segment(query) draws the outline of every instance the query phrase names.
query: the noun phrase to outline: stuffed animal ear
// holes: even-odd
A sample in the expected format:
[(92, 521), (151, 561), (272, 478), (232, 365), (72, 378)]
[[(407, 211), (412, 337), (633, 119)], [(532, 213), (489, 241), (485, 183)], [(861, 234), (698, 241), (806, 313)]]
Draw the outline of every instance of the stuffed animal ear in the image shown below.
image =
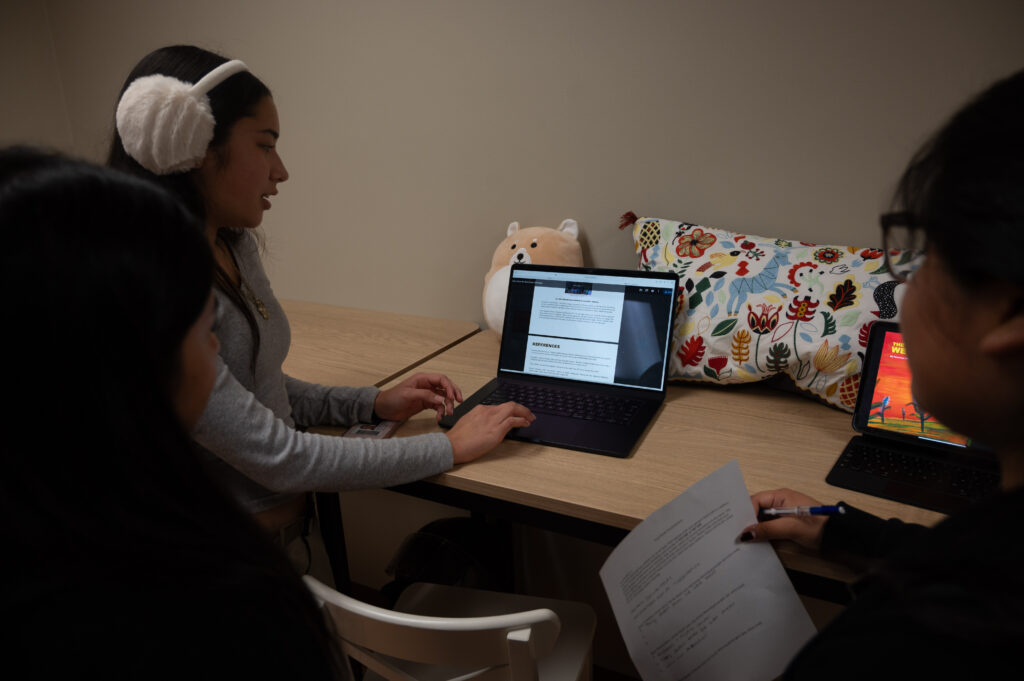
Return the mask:
[(579, 229), (577, 221), (570, 219), (564, 219), (558, 228), (558, 231), (566, 232), (575, 238), (578, 238)]
[(506, 236), (510, 236), (514, 233), (520, 229), (520, 225), (518, 221), (514, 221), (509, 224), (507, 229)]

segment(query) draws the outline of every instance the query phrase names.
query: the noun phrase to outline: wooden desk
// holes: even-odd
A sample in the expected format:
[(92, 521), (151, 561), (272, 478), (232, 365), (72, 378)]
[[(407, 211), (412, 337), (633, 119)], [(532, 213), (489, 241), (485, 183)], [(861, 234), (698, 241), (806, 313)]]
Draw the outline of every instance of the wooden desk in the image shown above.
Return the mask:
[(477, 323), (461, 320), (449, 320), (288, 300), (280, 300), (291, 326), (292, 338), (291, 350), (284, 364), (285, 373), (296, 378), (325, 385), (360, 386), (372, 385), (380, 386), (413, 369), (419, 364), (479, 331)]
[[(881, 516), (931, 524), (942, 518), (941, 514), (826, 485), (824, 478), (853, 432), (850, 415), (801, 396), (762, 385), (714, 386), (696, 383), (677, 383), (670, 387), (666, 403), (630, 457), (622, 459), (508, 440), (481, 459), (430, 479), (426, 483), (440, 489), (456, 490), (619, 530), (619, 537), (687, 488), (735, 457), (738, 461), (750, 492), (783, 487), (798, 489), (826, 503), (842, 500)], [(425, 363), (418, 370), (440, 371), (450, 376), (467, 396), (495, 375), (499, 340), (494, 332), (484, 330)], [(776, 547), (787, 568), (831, 579), (850, 581), (856, 576), (846, 567), (827, 562), (787, 542)], [(397, 434), (404, 436), (439, 430), (431, 414), (421, 414), (407, 422)]]

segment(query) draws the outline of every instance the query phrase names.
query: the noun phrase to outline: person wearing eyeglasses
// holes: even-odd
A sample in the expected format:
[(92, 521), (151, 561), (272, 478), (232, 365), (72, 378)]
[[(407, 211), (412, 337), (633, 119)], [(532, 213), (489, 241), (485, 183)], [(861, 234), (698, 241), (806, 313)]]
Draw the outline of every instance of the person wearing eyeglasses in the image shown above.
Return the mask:
[[(1001, 468), (1001, 491), (930, 528), (876, 517), (846, 505), (842, 515), (775, 518), (745, 528), (741, 541), (791, 540), (830, 556), (870, 565), (865, 577), (854, 585), (852, 603), (801, 650), (784, 674), (784, 679), (999, 678), (1018, 665), (1024, 644), (1024, 395), (1024, 173), (1024, 70), (997, 83), (966, 105), (914, 156), (899, 183), (894, 197), (895, 211), (881, 217), (885, 256), (893, 276), (906, 284), (900, 323), (910, 362), (914, 395), (940, 422), (993, 448)], [(751, 497), (756, 512), (772, 507), (817, 506), (818, 500), (787, 488), (756, 493)]]

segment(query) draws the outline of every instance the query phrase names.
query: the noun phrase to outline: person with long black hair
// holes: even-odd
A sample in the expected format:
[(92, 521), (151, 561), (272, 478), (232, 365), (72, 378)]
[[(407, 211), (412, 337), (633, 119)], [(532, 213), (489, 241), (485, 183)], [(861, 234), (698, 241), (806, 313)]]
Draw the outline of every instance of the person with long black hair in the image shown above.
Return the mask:
[[(994, 449), (1001, 465), (1001, 491), (930, 528), (875, 517), (846, 505), (846, 513), (828, 518), (782, 518), (758, 523), (744, 530), (743, 541), (790, 539), (833, 556), (871, 564), (866, 577), (855, 585), (856, 599), (796, 656), (784, 679), (1000, 679), (1020, 668), (1019, 656), (1024, 644), (1024, 436), (1024, 261), (1019, 253), (1024, 227), (1024, 71), (994, 84), (955, 115), (913, 159), (898, 184), (893, 209), (882, 219), (886, 254), (908, 243), (923, 243), (927, 255), (916, 273), (893, 271), (907, 280), (900, 321), (917, 400), (943, 424)], [(752, 495), (754, 509), (819, 504), (809, 496), (785, 488)]]
[(331, 387), (310, 384), (285, 375), (281, 369), (290, 344), (289, 324), (264, 272), (254, 232), (288, 174), (277, 149), (281, 128), (276, 106), (268, 88), (244, 64), (193, 46), (170, 46), (150, 52), (135, 67), (124, 82), (115, 116), (116, 126), (107, 164), (162, 184), (175, 193), (204, 224), (216, 263), (215, 293), (220, 303), (216, 328), (221, 345), (219, 370), (212, 397), (192, 436), (206, 449), (213, 474), (227, 485), (235, 498), (281, 541), (295, 540), (293, 529), (304, 523), (309, 491), (334, 491), (383, 487), (416, 480), (449, 470), (455, 464), (471, 461), (498, 445), (510, 428), (528, 426), (534, 415), (515, 403), (475, 409), (448, 432), (384, 440), (342, 438), (304, 432), (304, 427), (315, 425), (348, 425), (377, 418), (403, 420), (424, 409), (436, 409), (439, 420), (463, 395), (443, 374), (417, 374), (391, 389)]
[(214, 335), (213, 258), (201, 224), (167, 191), (127, 174), (27, 148), (0, 149), (0, 279), (9, 296), (3, 311), (9, 323), (1, 334), (7, 391), (0, 479), (3, 555), (0, 583), (6, 666), (34, 678), (343, 678), (344, 672), (317, 606), (282, 552), (206, 473), (189, 431), (202, 414), (215, 379), (218, 344)]

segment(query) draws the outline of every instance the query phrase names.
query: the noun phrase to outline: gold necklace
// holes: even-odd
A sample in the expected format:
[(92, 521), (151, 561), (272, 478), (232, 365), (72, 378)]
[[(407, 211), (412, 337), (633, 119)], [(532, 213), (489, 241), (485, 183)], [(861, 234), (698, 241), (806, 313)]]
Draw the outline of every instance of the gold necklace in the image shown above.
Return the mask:
[(241, 291), (249, 300), (263, 318), (265, 320), (269, 320), (270, 316), (267, 308), (263, 301), (255, 295), (251, 288), (239, 271), (239, 279)]
[(239, 288), (241, 292), (251, 303), (262, 317), (265, 321), (270, 319), (269, 311), (263, 301), (258, 297), (254, 293), (243, 276), (235, 258), (234, 254), (227, 242), (218, 237), (216, 242), (216, 246), (221, 252), (226, 253), (238, 276)]

